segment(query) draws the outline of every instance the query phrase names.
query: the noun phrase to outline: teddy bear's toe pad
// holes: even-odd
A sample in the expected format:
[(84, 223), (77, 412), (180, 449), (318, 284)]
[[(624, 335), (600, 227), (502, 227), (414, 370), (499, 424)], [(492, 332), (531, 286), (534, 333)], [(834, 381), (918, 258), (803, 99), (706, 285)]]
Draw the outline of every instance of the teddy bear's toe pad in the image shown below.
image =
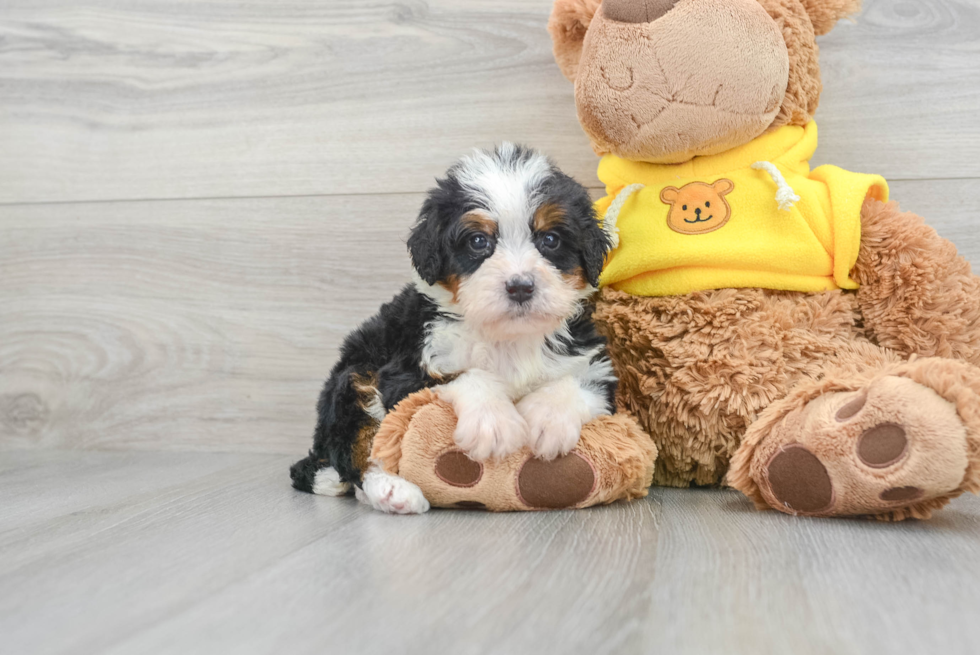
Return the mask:
[(760, 489), (768, 504), (788, 513), (812, 515), (843, 515), (880, 514), (920, 501), (948, 494), (962, 483), (968, 462), (966, 430), (953, 404), (940, 397), (935, 391), (908, 378), (888, 376), (871, 383), (867, 388), (852, 392), (826, 393), (787, 415), (755, 452), (756, 461), (761, 464)]
[(858, 440), (857, 447), (857, 457), (866, 465), (872, 468), (884, 468), (899, 461), (907, 451), (909, 441), (904, 428), (899, 425), (886, 423), (869, 428), (862, 433)]
[(558, 509), (576, 506), (588, 498), (596, 485), (596, 476), (594, 466), (585, 458), (576, 451), (549, 461), (531, 458), (524, 463), (518, 475), (517, 489), (520, 499), (528, 506), (537, 509)]
[(775, 454), (767, 467), (769, 484), (773, 495), (781, 504), (790, 509), (802, 512), (813, 513), (825, 510), (831, 506), (834, 499), (833, 486), (826, 468), (814, 454), (800, 444), (793, 444), (782, 449)]
[(464, 452), (457, 450), (451, 450), (440, 455), (435, 462), (435, 474), (444, 482), (452, 486), (465, 488), (475, 486), (483, 476), (483, 465), (469, 458)]

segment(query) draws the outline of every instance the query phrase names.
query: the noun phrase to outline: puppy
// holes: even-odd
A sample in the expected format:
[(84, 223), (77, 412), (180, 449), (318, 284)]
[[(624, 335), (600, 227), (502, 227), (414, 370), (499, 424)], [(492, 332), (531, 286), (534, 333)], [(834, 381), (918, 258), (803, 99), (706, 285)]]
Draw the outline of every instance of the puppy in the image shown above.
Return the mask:
[(502, 457), (528, 445), (539, 458), (552, 459), (575, 448), (583, 424), (614, 409), (616, 382), (603, 339), (592, 325), (589, 297), (594, 293), (610, 240), (600, 227), (586, 189), (556, 168), (546, 157), (530, 149), (506, 143), (491, 151), (478, 151), (456, 163), (428, 194), (407, 242), (416, 273), (415, 281), (345, 339), (340, 356), (320, 395), (312, 451), (290, 469), (295, 488), (324, 495), (344, 495), (356, 484), (356, 497), (379, 510), (396, 513), (422, 513), (430, 506), (417, 486), (371, 465), (361, 472), (373, 436), (387, 412), (409, 394), (429, 386), (453, 406), (458, 419), (454, 439), (473, 460)]

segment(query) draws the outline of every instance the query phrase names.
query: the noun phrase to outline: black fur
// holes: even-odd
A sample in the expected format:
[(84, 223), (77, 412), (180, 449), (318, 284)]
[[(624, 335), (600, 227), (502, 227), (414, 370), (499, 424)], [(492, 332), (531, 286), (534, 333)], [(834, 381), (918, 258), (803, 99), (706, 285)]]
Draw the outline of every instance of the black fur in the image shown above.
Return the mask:
[(308, 456), (291, 467), (293, 487), (305, 491), (312, 491), (313, 478), (319, 469), (330, 466), (335, 468), (343, 481), (360, 484), (361, 473), (352, 460), (352, 450), (360, 430), (374, 421), (359, 404), (359, 395), (354, 386), (354, 378), (375, 379), (386, 411), (408, 395), (437, 382), (423, 370), (420, 359), (427, 325), (439, 315), (433, 302), (409, 284), (391, 301), (383, 305), (378, 313), (350, 334), (342, 344), (340, 358), (323, 387), (317, 406), (318, 419), (314, 434), (314, 442)]

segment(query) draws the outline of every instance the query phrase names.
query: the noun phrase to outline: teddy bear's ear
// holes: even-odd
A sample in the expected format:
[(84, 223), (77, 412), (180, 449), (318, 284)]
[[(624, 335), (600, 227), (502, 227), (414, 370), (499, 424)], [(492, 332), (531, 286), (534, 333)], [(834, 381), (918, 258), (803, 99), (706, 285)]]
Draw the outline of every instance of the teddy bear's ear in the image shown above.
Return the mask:
[(862, 0), (801, 0), (811, 20), (816, 35), (822, 35), (830, 32), (839, 20), (860, 10)]
[(574, 82), (576, 76), (584, 38), (593, 17), (601, 4), (601, 0), (555, 0), (548, 26), (548, 30), (553, 40), (553, 52), (560, 69), (567, 79)]
[(664, 188), (661, 192), (660, 197), (661, 201), (666, 204), (671, 205), (677, 200), (679, 191), (676, 187), (669, 186)]

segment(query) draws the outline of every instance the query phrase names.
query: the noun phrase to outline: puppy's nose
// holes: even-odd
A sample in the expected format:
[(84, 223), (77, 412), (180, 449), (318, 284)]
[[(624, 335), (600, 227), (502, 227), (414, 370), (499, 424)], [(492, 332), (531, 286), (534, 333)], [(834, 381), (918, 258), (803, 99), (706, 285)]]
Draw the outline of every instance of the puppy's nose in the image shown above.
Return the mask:
[(700, 215), (701, 211), (701, 208), (697, 208), (693, 211), (695, 211), (696, 215)]
[(645, 23), (654, 21), (666, 14), (680, 0), (603, 0), (602, 9), (606, 18), (627, 23)]
[(532, 298), (534, 291), (534, 283), (532, 279), (528, 278), (514, 277), (509, 280), (505, 285), (506, 291), (510, 300), (516, 303), (521, 304), (528, 302)]

